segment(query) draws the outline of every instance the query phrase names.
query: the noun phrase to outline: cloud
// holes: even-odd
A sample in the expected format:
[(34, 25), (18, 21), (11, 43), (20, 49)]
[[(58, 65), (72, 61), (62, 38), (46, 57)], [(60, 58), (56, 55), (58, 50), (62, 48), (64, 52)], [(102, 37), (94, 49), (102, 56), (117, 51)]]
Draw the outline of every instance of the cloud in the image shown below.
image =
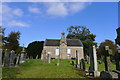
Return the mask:
[(29, 25), (27, 23), (18, 21), (18, 19), (19, 21), (21, 17), (22, 18), (24, 14), (23, 10), (19, 8), (13, 8), (6, 4), (2, 4), (2, 13), (1, 11), (2, 15), (2, 19), (1, 22), (2, 20), (2, 25), (5, 26), (11, 26), (22, 27), (26, 27)]
[(13, 14), (17, 16), (22, 16), (24, 12), (20, 9), (18, 8), (14, 10), (13, 9)]
[(41, 13), (39, 8), (35, 7), (29, 7), (28, 9), (30, 12), (38, 14)]
[(82, 2), (77, 3), (71, 2), (72, 3), (68, 2), (70, 3), (64, 3), (58, 2), (60, 3), (55, 2), (57, 3), (48, 3), (44, 5), (46, 7), (47, 6), (46, 10), (46, 14), (50, 16), (51, 15), (52, 16), (63, 17), (73, 14), (77, 13), (83, 10), (84, 9), (86, 8), (84, 7), (88, 6), (86, 4), (88, 3)]
[(50, 3), (47, 7), (46, 11), (47, 15), (58, 16), (67, 16), (68, 14), (66, 6), (65, 7), (64, 3)]
[(7, 25), (12, 27), (16, 26), (17, 27), (28, 27), (29, 25), (23, 22), (17, 21), (12, 21), (7, 24)]

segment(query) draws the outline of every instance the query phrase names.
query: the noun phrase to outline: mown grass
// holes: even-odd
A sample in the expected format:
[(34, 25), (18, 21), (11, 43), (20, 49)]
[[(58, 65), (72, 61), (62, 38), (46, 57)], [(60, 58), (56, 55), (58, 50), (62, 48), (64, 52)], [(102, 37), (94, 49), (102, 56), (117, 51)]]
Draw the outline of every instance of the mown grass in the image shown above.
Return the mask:
[(32, 59), (34, 60), (29, 60), (25, 63), (21, 64), (19, 67), (11, 68), (3, 68), (3, 78), (85, 78), (89, 79), (92, 77), (86, 76), (85, 77), (85, 72), (81, 71), (80, 69), (76, 69), (75, 66), (70, 65), (70, 60), (61, 60), (60, 62), (60, 66), (56, 66), (55, 64), (57, 63), (57, 60), (51, 61), (51, 63), (49, 64), (43, 64), (43, 62), (37, 59)]
[[(85, 74), (86, 73), (80, 70), (81, 69), (76, 69), (75, 66), (70, 65), (71, 60), (61, 60), (60, 62), (60, 66), (56, 66), (57, 60), (51, 60), (51, 63), (49, 64), (44, 64), (41, 60), (37, 59), (33, 59), (31, 60), (27, 60), (27, 62), (26, 63), (22, 63), (21, 65), (17, 67), (3, 68), (3, 73), (2, 77), (5, 78), (84, 78), (89, 79), (93, 77), (86, 76)], [(100, 72), (104, 70), (104, 64), (102, 60), (100, 65), (99, 63), (98, 65), (98, 69)], [(115, 70), (115, 65), (116, 64), (112, 63), (112, 69)], [(88, 70), (90, 65), (86, 63), (86, 69)]]

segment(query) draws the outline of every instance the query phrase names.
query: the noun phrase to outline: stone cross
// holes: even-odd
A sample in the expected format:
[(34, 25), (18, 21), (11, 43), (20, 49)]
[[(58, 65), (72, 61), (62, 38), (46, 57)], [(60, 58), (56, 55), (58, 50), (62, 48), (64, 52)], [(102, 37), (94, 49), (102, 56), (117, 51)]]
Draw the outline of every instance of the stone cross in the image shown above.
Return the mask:
[(10, 54), (10, 66), (14, 66), (15, 55), (15, 51), (13, 49)]
[(109, 57), (109, 46), (105, 46), (104, 57), (105, 70), (106, 71), (112, 71), (111, 64)]
[(98, 72), (97, 57), (96, 54), (96, 47), (95, 46), (91, 46), (90, 49), (90, 55), (89, 53), (90, 57), (90, 72), (89, 70), (90, 74), (91, 74), (95, 77), (96, 77), (100, 76), (100, 72)]

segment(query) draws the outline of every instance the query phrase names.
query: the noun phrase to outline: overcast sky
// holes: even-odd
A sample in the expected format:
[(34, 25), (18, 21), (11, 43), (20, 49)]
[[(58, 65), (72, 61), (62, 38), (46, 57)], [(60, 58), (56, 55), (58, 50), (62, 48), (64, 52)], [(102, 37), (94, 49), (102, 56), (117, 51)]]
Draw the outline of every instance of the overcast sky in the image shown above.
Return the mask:
[(91, 3), (85, 2), (80, 3), (76, 2), (72, 3), (68, 2), (64, 3), (60, 2), (62, 3), (39, 3), (23, 2), (19, 3), (21, 2), (12, 3), (14, 2), (10, 2), (8, 3), (4, 3), (2, 6), (2, 26), (6, 28), (5, 32), (7, 36), (11, 31), (19, 31), (21, 32), (20, 45), (25, 44), (25, 46), (26, 46), (33, 41), (39, 41), (47, 39), (45, 38), (56, 39), (61, 37), (61, 32), (65, 32), (67, 35), (67, 33), (66, 29), (71, 26), (85, 26), (90, 29), (91, 33), (95, 34), (96, 36), (96, 42), (100, 43), (101, 42), (105, 41), (105, 39), (108, 39), (114, 41), (117, 35), (116, 34), (116, 29), (118, 26), (118, 3), (116, 2), (89, 2)]

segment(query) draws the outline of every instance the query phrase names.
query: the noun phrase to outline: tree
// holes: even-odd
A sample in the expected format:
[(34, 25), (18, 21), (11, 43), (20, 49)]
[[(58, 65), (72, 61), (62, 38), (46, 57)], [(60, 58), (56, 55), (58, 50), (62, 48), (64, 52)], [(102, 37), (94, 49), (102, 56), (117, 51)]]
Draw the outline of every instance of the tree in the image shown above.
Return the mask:
[(104, 52), (104, 48), (105, 46), (109, 46), (109, 49), (111, 49), (113, 56), (115, 54), (117, 50), (117, 46), (115, 45), (113, 41), (109, 40), (105, 40), (104, 42), (100, 43), (100, 45), (98, 49), (97, 55), (99, 55), (99, 57), (103, 56)]
[(92, 34), (89, 29), (88, 29), (84, 26), (71, 26), (67, 29), (68, 33), (67, 38), (70, 39), (80, 39), (82, 42), (84, 46), (84, 49), (85, 55), (89, 55), (89, 49), (90, 45), (96, 45), (97, 47), (97, 43), (94, 42), (95, 40), (96, 35)]
[(12, 32), (7, 36), (9, 37), (5, 37), (5, 46), (7, 49), (14, 50), (16, 51), (18, 47), (19, 49), (19, 42), (20, 36), (20, 32), (19, 31), (17, 32)]
[(35, 41), (31, 43), (30, 43), (27, 48), (27, 53), (29, 57), (31, 56), (35, 59), (38, 54), (39, 58), (41, 58), (41, 55), (43, 48), (44, 41)]
[(120, 26), (117, 30), (116, 28), (117, 34), (117, 38), (115, 40), (117, 45), (118, 44), (120, 47)]

